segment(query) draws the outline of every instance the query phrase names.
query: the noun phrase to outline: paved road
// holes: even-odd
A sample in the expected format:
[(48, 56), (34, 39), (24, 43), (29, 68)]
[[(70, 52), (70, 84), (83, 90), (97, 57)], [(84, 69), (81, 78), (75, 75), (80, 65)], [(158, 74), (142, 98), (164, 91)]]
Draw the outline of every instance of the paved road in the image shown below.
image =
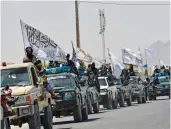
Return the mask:
[[(103, 108), (99, 114), (95, 114), (89, 115), (89, 120), (85, 122), (79, 123), (74, 123), (73, 121), (73, 117), (66, 117), (62, 118), (54, 119), (54, 125), (53, 129), (170, 129), (170, 102), (167, 97), (164, 97), (160, 98), (156, 101), (148, 102), (145, 104), (138, 105), (136, 103), (132, 105), (134, 106), (121, 108), (114, 110), (103, 110)], [(26, 124), (21, 128), (24, 129), (28, 129), (28, 125)], [(18, 127), (12, 127), (12, 129), (18, 129)]]

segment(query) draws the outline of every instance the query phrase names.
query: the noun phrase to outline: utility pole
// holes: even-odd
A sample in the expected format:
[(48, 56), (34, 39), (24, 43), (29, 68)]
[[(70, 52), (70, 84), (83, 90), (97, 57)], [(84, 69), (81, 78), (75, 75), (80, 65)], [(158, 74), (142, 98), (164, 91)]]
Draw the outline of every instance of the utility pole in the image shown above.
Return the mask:
[(78, 4), (78, 0), (75, 0), (75, 10), (76, 24), (76, 37), (77, 43), (77, 47), (80, 48), (80, 38), (79, 25), (79, 15)]
[(102, 38), (102, 48), (103, 58), (103, 62), (106, 63), (105, 50), (105, 38), (104, 34), (106, 25), (106, 19), (104, 13), (104, 8), (103, 10), (99, 10), (100, 24), (100, 30), (99, 34), (101, 34)]

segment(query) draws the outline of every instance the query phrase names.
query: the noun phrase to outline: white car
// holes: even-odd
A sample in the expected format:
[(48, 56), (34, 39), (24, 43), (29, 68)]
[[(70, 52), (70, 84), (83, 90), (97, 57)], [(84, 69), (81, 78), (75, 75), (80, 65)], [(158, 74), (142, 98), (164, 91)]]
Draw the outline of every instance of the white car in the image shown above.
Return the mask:
[(98, 77), (98, 79), (100, 86), (100, 104), (103, 105), (104, 108), (111, 109), (111, 108), (116, 109), (118, 105), (117, 98), (118, 100), (118, 91), (116, 86), (113, 86), (115, 85), (111, 82), (109, 82), (108, 77), (104, 77), (104, 76), (102, 77)]

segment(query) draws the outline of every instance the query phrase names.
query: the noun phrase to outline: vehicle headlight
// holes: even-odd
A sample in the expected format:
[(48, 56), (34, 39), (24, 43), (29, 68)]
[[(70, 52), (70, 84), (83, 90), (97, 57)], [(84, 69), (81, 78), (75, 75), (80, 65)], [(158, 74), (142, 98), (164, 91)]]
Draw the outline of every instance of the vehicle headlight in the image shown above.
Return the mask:
[(32, 96), (30, 95), (22, 95), (20, 96), (12, 96), (13, 99), (14, 97), (14, 99), (18, 97), (18, 99), (15, 103), (16, 105), (23, 104), (27, 104), (25, 103), (30, 104), (32, 100)]
[(64, 100), (68, 100), (76, 98), (75, 97), (75, 92), (65, 92), (64, 95)]

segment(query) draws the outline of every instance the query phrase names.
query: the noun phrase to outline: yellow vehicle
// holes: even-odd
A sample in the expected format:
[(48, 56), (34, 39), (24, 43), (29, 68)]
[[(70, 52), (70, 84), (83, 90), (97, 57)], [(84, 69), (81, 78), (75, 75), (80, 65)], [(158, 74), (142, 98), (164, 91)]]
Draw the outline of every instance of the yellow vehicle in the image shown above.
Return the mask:
[(14, 64), (6, 66), (1, 66), (1, 87), (6, 87), (4, 86), (9, 85), (12, 90), (12, 96), (13, 98), (18, 97), (20, 97), (19, 98), (12, 107), (12, 108), (16, 114), (14, 118), (10, 120), (10, 124), (13, 125), (21, 127), (23, 123), (28, 123), (29, 127), (29, 129), (39, 129), (41, 128), (41, 124), (43, 125), (44, 129), (52, 129), (53, 123), (52, 110), (51, 105), (55, 104), (54, 103), (49, 92), (47, 92), (42, 83), (41, 83), (36, 71), (34, 64), (30, 63), (24, 63), (20, 64)]

